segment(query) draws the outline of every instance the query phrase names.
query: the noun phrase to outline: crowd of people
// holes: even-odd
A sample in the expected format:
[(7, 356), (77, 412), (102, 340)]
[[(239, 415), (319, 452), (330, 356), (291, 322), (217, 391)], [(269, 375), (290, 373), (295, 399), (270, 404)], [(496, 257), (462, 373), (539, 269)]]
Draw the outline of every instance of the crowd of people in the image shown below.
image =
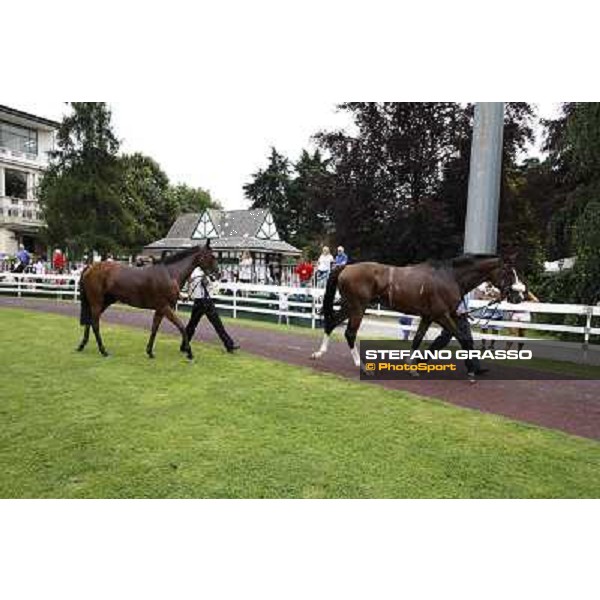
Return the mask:
[(82, 262), (69, 261), (61, 249), (55, 249), (50, 259), (35, 254), (28, 251), (23, 244), (20, 244), (17, 251), (14, 256), (4, 256), (0, 258), (0, 271), (15, 273), (30, 273), (40, 276), (52, 274), (76, 274), (82, 270), (84, 263)]
[(343, 246), (338, 246), (336, 256), (332, 255), (328, 246), (324, 246), (316, 263), (316, 273), (312, 262), (305, 260), (301, 261), (296, 267), (295, 272), (299, 279), (300, 285), (304, 287), (308, 286), (313, 280), (313, 275), (315, 275), (315, 282), (316, 287), (325, 287), (328, 278), (332, 268), (346, 265), (349, 259)]

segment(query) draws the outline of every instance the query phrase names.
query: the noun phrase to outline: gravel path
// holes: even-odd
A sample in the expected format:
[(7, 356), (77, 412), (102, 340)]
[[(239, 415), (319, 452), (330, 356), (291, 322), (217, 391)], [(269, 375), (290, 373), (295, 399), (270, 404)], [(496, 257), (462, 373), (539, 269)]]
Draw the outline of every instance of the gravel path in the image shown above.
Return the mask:
[[(464, 380), (450, 381), (424, 381), (420, 380), (364, 382), (365, 385), (379, 386), (410, 391), (418, 395), (432, 397), (460, 406), (505, 416), (517, 420), (559, 430), (584, 437), (600, 440), (600, 381), (550, 380), (535, 380), (536, 371), (531, 371), (532, 380), (516, 381), (479, 380), (475, 386)], [(244, 351), (260, 356), (335, 374), (359, 381), (359, 375), (352, 362), (345, 342), (332, 342), (328, 354), (319, 361), (310, 360), (310, 355), (320, 342), (320, 333), (311, 336), (286, 332), (282, 326), (282, 332), (266, 329), (228, 324), (228, 330)], [(79, 304), (29, 298), (0, 297), (0, 307), (22, 308), (73, 316), (79, 316)], [(150, 329), (152, 313), (148, 311), (110, 309), (102, 318), (108, 322)], [(196, 335), (196, 341), (201, 339), (210, 343), (219, 343), (209, 324), (203, 319)], [(164, 320), (160, 332), (179, 335), (177, 330)], [(155, 348), (158, 361), (160, 359), (160, 333)], [(88, 351), (96, 351), (92, 335)], [(110, 351), (110, 336), (104, 340)], [(145, 357), (144, 347), (140, 347), (140, 357)]]

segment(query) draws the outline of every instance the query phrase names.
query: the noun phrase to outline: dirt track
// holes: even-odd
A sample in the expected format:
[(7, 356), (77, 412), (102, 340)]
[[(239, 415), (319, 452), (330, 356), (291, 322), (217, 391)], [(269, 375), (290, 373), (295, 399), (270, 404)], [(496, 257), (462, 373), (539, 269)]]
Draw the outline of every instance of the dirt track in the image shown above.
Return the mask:
[[(600, 381), (549, 380), (505, 381), (482, 380), (473, 386), (466, 381), (389, 381), (365, 382), (365, 385), (382, 386), (387, 388), (407, 390), (416, 394), (437, 398), (456, 405), (483, 411), (593, 439), (600, 439)], [(272, 330), (232, 325), (227, 328), (244, 350), (253, 354), (343, 376), (358, 381), (359, 375), (351, 360), (345, 343), (332, 341), (328, 355), (320, 361), (311, 361), (310, 356), (321, 337), (287, 333), (282, 326), (282, 333)], [(24, 308), (78, 317), (80, 307), (74, 303), (24, 298), (0, 297), (0, 307)], [(152, 313), (148, 311), (118, 310), (108, 310), (103, 319), (110, 322), (150, 329)], [(200, 339), (213, 343), (220, 343), (209, 325), (203, 320), (196, 335), (196, 341)], [(175, 334), (177, 330), (169, 323), (163, 322), (160, 332)], [(155, 351), (160, 360), (160, 334)], [(110, 351), (110, 339), (104, 340)], [(93, 335), (89, 348), (94, 348)], [(140, 346), (140, 355), (143, 356), (144, 348)]]

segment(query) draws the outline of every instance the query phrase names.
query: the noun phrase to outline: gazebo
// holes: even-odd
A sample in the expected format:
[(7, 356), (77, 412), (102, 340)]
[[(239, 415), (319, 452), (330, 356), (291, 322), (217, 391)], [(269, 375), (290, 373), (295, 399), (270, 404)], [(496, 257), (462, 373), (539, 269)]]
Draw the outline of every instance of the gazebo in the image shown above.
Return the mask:
[(210, 239), (213, 250), (219, 261), (221, 271), (228, 280), (233, 281), (237, 279), (239, 262), (243, 251), (249, 251), (253, 261), (253, 281), (258, 283), (281, 282), (282, 274), (286, 265), (295, 262), (301, 251), (280, 238), (271, 212), (266, 209), (238, 210), (228, 211), (216, 209), (208, 209), (201, 213), (190, 213), (181, 215), (172, 226), (166, 237), (144, 247), (144, 255), (160, 258), (164, 253), (172, 253), (203, 243)]

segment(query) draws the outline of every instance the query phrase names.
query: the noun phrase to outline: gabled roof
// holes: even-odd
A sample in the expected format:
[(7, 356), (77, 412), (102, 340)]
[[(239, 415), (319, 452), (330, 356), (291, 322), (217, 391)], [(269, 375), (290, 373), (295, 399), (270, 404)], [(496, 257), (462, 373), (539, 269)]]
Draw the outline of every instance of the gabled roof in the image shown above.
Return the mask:
[[(175, 222), (169, 231), (166, 237), (150, 244), (145, 248), (147, 252), (159, 252), (166, 250), (182, 249), (205, 241), (202, 232), (207, 230), (205, 213), (209, 216), (218, 237), (211, 236), (211, 244), (213, 248), (218, 249), (251, 250), (296, 255), (300, 254), (299, 250), (281, 239), (276, 235), (272, 235), (267, 240), (261, 229), (266, 221), (273, 223), (269, 209), (236, 210), (228, 211), (216, 209), (208, 209), (201, 213), (188, 213), (180, 216)], [(273, 225), (268, 231), (277, 232)]]
[[(220, 238), (227, 237), (256, 237), (257, 234), (269, 211), (265, 209), (241, 210), (226, 211), (215, 209), (208, 209), (207, 211), (216, 230)], [(167, 238), (192, 238), (193, 235), (201, 218), (204, 213), (187, 213), (179, 217), (175, 222), (167, 234)]]

